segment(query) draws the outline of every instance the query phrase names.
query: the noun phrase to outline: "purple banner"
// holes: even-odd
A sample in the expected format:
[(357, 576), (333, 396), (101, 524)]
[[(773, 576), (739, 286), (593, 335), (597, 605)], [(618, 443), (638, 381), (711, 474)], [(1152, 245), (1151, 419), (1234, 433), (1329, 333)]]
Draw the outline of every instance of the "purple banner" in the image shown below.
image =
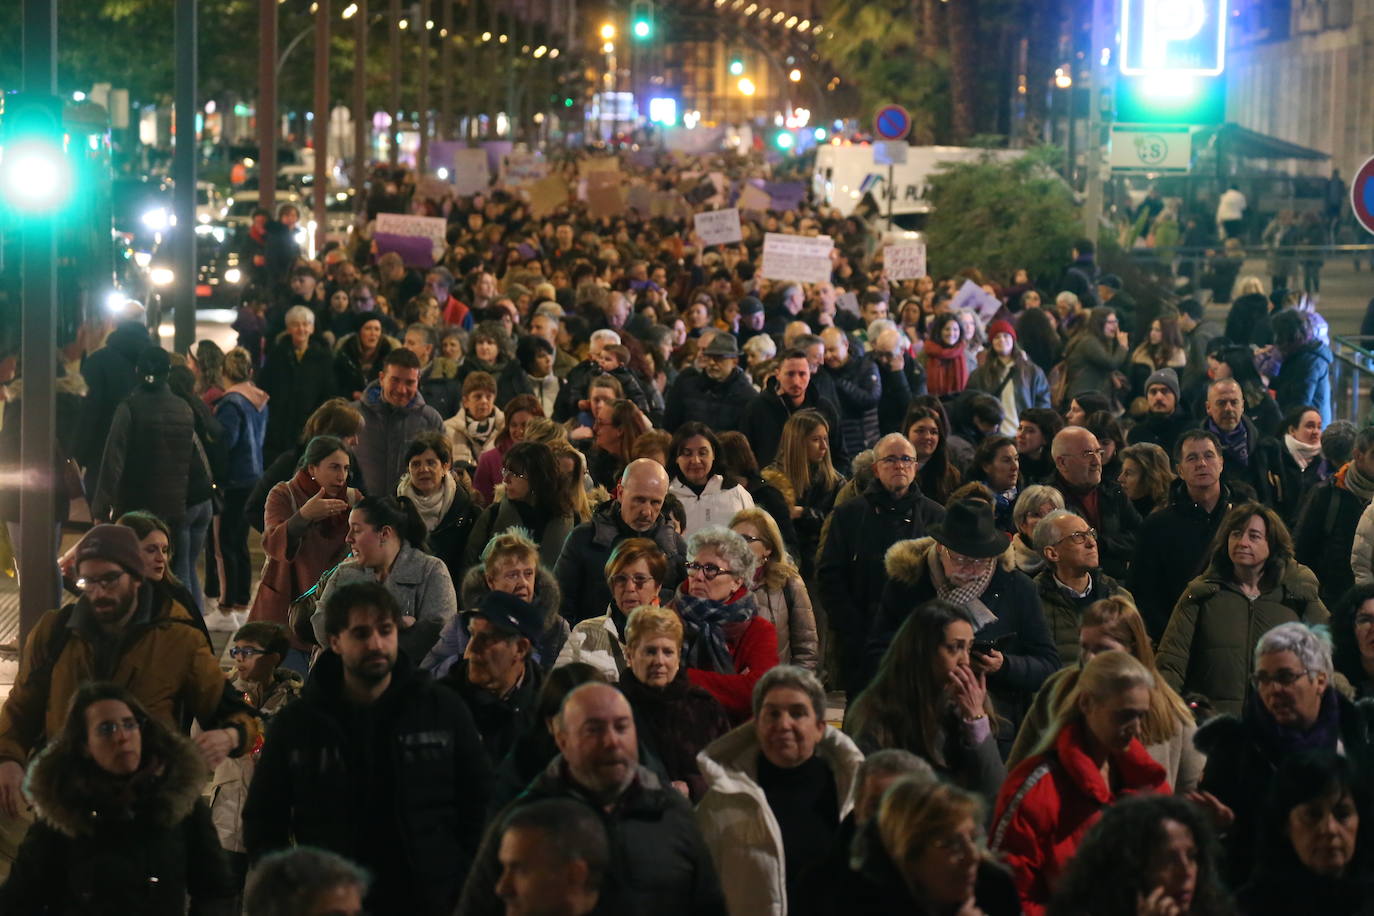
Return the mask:
[(390, 252), (399, 253), (406, 267), (427, 268), (433, 265), (433, 251), (431, 239), (397, 235), (389, 233), (375, 233), (374, 240), (378, 256)]
[(772, 200), (772, 209), (779, 210), (790, 210), (798, 208), (806, 197), (806, 185), (801, 182), (765, 182), (764, 189)]

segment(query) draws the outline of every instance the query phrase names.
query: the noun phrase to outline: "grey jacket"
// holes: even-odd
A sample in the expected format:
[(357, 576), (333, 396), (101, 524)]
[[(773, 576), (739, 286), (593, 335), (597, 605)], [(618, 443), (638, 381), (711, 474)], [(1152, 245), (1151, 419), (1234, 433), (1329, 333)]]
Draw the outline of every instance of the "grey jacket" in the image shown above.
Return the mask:
[[(402, 631), (400, 637), (401, 648), (413, 659), (422, 659), (434, 645), (445, 624), (457, 614), (457, 596), (447, 568), (442, 561), (408, 545), (403, 545), (383, 585), (396, 600), (404, 618), (412, 618), (415, 623)], [(329, 646), (324, 623), (324, 609), (329, 599), (336, 590), (346, 584), (378, 581), (376, 573), (361, 566), (355, 558), (344, 561), (328, 578), (318, 597), (317, 609), (310, 620), (320, 646)]]
[[(1018, 414), (1030, 408), (1051, 408), (1050, 387), (1044, 371), (1027, 357), (1023, 351), (1016, 349), (1011, 379), (1006, 383), (1012, 386)], [(990, 355), (985, 362), (970, 374), (965, 388), (986, 392), (1001, 400), (1001, 383), (1008, 370), (1000, 362)]]
[(752, 591), (759, 614), (772, 623), (777, 631), (779, 664), (792, 664), (814, 671), (818, 662), (818, 640), (815, 618), (810, 598), (801, 576), (793, 576), (779, 588), (770, 587), (764, 582), (755, 585)]

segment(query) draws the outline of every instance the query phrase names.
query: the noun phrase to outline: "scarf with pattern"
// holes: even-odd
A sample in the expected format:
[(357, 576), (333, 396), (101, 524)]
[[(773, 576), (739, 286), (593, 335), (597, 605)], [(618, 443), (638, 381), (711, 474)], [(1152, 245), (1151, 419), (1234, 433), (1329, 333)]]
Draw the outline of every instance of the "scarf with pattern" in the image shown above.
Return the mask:
[(728, 647), (725, 625), (746, 622), (756, 614), (756, 604), (746, 585), (742, 585), (724, 602), (695, 597), (687, 593), (685, 583), (676, 598), (675, 607), (684, 623), (686, 649), (683, 654), (683, 661), (686, 667), (726, 674), (735, 674), (734, 661)]

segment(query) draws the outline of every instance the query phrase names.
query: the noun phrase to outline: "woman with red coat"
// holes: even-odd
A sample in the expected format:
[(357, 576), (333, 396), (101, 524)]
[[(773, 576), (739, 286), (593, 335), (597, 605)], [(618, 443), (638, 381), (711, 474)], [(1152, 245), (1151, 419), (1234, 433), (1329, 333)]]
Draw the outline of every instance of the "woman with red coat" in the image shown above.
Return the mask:
[(928, 395), (943, 396), (957, 394), (966, 388), (968, 376), (968, 362), (965, 355), (966, 345), (962, 327), (955, 313), (948, 312), (938, 315), (932, 322), (930, 332), (923, 349), (925, 359)]
[(1118, 650), (1095, 655), (1084, 667), (1056, 723), (1035, 753), (1013, 769), (998, 794), (990, 846), (1011, 868), (1026, 916), (1041, 916), (1046, 910), (1057, 882), (1085, 834), (1108, 805), (1123, 797), (1135, 794), (1171, 792), (1165, 771), (1149, 754), (1139, 739), (1142, 725), (1150, 710), (1154, 676), (1134, 657)]
[(275, 485), (267, 496), (264, 519), (263, 548), (267, 556), (261, 584), (248, 619), (286, 624), (290, 603), (318, 582), (322, 574), (337, 564), (345, 556), (349, 511), (361, 500), (361, 492), (347, 486), (351, 459), (343, 441), (333, 436), (316, 436), (307, 444), (294, 477)]
[(735, 726), (751, 718), (753, 687), (762, 675), (777, 664), (777, 633), (772, 623), (758, 614), (751, 591), (757, 559), (749, 544), (738, 533), (718, 525), (697, 529), (687, 540), (687, 579), (682, 585), (673, 605), (685, 624), (686, 647), (681, 655), (691, 683), (708, 691), (723, 707)]

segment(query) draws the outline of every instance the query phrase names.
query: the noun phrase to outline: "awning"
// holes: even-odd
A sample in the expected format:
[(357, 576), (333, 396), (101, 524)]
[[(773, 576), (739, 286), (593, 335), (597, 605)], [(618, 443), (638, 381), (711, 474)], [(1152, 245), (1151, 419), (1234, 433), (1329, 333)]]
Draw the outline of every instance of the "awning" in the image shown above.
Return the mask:
[(1329, 154), (1244, 128), (1234, 123), (1228, 123), (1219, 127), (1203, 129), (1194, 134), (1194, 149), (1213, 145), (1223, 154), (1249, 159), (1282, 159), (1323, 160), (1331, 158)]

